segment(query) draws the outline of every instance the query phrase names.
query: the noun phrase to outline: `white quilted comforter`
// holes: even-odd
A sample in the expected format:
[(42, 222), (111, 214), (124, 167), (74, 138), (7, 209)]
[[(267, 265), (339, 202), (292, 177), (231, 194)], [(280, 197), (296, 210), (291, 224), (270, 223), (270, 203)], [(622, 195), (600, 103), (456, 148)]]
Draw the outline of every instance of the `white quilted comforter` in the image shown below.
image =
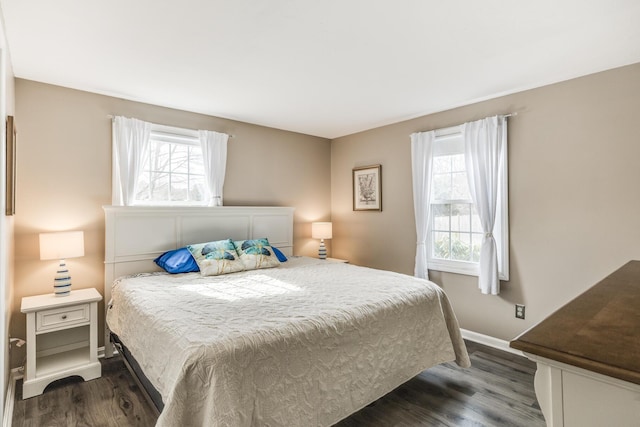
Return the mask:
[(157, 422), (157, 426), (328, 426), (357, 411), (432, 365), (454, 360), (463, 367), (470, 365), (455, 316), (443, 291), (431, 282), (400, 274), (308, 258), (294, 257), (279, 267), (203, 278), (199, 273), (172, 275), (161, 273), (142, 274), (119, 279), (114, 286), (107, 320), (110, 327), (128, 347), (162, 397), (165, 407)]

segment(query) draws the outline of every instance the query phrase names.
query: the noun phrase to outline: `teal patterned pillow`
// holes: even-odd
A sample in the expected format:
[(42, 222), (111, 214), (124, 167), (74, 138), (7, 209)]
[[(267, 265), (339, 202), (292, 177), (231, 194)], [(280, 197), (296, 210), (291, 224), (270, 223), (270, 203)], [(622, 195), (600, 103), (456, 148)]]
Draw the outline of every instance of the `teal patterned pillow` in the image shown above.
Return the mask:
[(241, 260), (246, 270), (254, 269), (269, 268), (279, 266), (280, 262), (277, 257), (266, 238), (240, 241), (234, 241)]
[(230, 239), (216, 241), (186, 246), (199, 266), (202, 276), (212, 276), (236, 272), (244, 270), (244, 263), (239, 259), (234, 242)]

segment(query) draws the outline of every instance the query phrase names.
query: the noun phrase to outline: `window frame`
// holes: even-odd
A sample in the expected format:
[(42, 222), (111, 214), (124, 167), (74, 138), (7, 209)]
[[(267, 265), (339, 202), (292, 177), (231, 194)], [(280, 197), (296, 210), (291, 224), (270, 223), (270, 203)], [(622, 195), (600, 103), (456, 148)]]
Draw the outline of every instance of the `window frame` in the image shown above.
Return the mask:
[[(190, 129), (156, 124), (151, 124), (151, 129), (149, 139), (149, 147), (151, 150), (151, 144), (158, 143), (178, 144), (201, 147), (199, 136), (199, 131)], [(134, 195), (133, 206), (207, 206), (207, 201), (205, 197), (200, 201), (146, 200), (138, 200)], [(167, 172), (170, 178), (172, 172)], [(203, 175), (205, 174), (203, 165)]]
[[(499, 177), (498, 190), (498, 204), (493, 234), (496, 241), (499, 272), (499, 280), (509, 281), (509, 226), (508, 203), (508, 155), (507, 144), (505, 144), (502, 156), (502, 166)], [(438, 271), (475, 276), (479, 276), (479, 262), (454, 260), (447, 260), (433, 257), (433, 216), (432, 205), (437, 204), (444, 204), (439, 201), (433, 202), (433, 180), (434, 172), (431, 168), (431, 199), (429, 203), (430, 215), (427, 233), (428, 238), (427, 253), (427, 261), (428, 269)], [(449, 127), (436, 130), (434, 138), (432, 160), (439, 156), (464, 153), (463, 125)], [(452, 200), (448, 203), (468, 203), (467, 200)]]

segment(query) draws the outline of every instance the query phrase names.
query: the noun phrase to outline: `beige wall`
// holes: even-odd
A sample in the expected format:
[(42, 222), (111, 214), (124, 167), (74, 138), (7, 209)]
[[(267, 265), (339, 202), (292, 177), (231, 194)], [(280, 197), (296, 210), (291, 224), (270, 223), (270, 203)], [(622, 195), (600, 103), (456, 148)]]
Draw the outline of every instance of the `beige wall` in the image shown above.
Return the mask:
[[(109, 97), (25, 80), (16, 79), (16, 119), (19, 124), (17, 211), (15, 218), (15, 295), (11, 331), (16, 336), (25, 336), (25, 316), (19, 312), (20, 299), (24, 296), (51, 292), (57, 261), (39, 261), (38, 232), (63, 230), (83, 230), (85, 234), (85, 257), (67, 260), (76, 288), (94, 287), (103, 292), (104, 226), (102, 205), (111, 204), (111, 121), (106, 116), (111, 114), (122, 115), (161, 124), (197, 129), (208, 129), (234, 134), (228, 145), (227, 171), (224, 190), (225, 205), (266, 205), (295, 207), (294, 222), (295, 253), (313, 255), (318, 243), (310, 239), (310, 221), (330, 219), (330, 140)], [(22, 357), (13, 357), (12, 365), (22, 365)]]
[[(443, 287), (451, 299), (462, 328), (506, 340), (510, 340), (631, 259), (640, 259), (640, 132), (640, 64), (613, 70), (363, 132), (332, 141), (332, 219), (334, 224), (333, 257), (347, 258), (356, 264), (413, 274), (416, 240), (413, 209), (409, 135), (414, 132), (446, 127), (496, 114), (518, 112), (517, 116), (509, 120), (509, 188), (511, 280), (503, 283), (500, 296), (480, 295), (474, 277), (430, 271), (430, 278)], [(383, 191), (383, 213), (352, 212), (351, 172), (353, 167), (382, 163)], [(526, 304), (526, 320), (514, 319), (514, 303)]]

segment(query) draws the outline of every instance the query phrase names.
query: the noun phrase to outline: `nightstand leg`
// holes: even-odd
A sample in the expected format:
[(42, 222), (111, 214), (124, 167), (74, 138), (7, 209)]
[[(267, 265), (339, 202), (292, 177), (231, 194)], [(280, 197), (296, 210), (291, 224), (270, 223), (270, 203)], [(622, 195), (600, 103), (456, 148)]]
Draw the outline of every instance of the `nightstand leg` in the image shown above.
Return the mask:
[[(90, 324), (90, 363), (98, 362), (97, 353), (98, 342), (97, 341), (97, 321), (92, 321)], [(91, 319), (97, 319), (97, 303), (93, 303), (90, 308), (91, 314)]]
[(26, 317), (27, 323), (27, 335), (26, 339), (27, 343), (27, 356), (25, 370), (25, 381), (29, 380), (33, 380), (35, 378), (36, 356), (36, 350), (37, 346), (36, 342), (35, 325), (35, 312), (33, 313), (28, 313)]

